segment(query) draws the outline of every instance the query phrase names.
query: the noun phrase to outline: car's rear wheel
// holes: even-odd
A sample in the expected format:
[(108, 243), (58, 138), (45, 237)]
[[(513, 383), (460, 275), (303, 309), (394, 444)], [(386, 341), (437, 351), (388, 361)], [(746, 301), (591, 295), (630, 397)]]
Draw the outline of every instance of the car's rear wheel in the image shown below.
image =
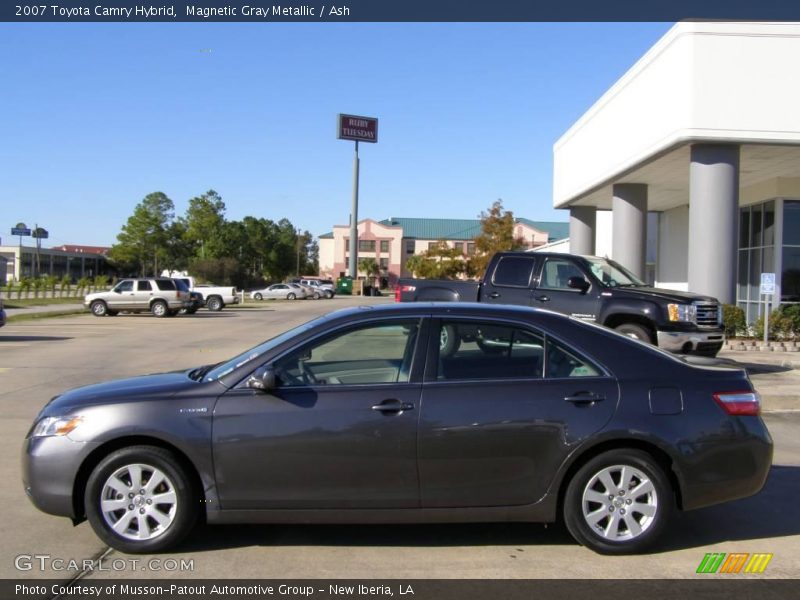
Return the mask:
[(296, 294), (289, 292), (286, 297), (288, 300), (292, 300), (296, 299)]
[(649, 330), (644, 326), (634, 323), (625, 323), (614, 328), (617, 332), (632, 338), (652, 345), (654, 342), (653, 338)]
[(101, 301), (95, 301), (91, 303), (90, 309), (93, 315), (97, 317), (102, 317), (108, 315), (108, 308), (105, 302)]
[(315, 291), (312, 295), (312, 297), (315, 301), (316, 300), (320, 299), (320, 293)]
[(333, 293), (332, 291), (326, 291), (325, 294), (326, 299), (332, 299), (334, 294)]
[(176, 544), (190, 531), (196, 520), (198, 502), (191, 481), (174, 455), (165, 449), (151, 446), (133, 446), (115, 451), (102, 460), (94, 469), (89, 477), (84, 497), (87, 517), (96, 534), (111, 547), (127, 553), (147, 553), (160, 551)]
[(158, 300), (153, 302), (151, 306), (151, 311), (153, 315), (159, 318), (165, 317), (169, 315), (169, 310), (167, 305), (164, 301)]
[(206, 305), (209, 310), (214, 311), (221, 311), (224, 305), (224, 304), (221, 298), (217, 296), (213, 296), (207, 299)]
[(258, 301), (259, 301), (263, 300), (263, 296), (261, 293), (258, 293), (254, 294), (254, 299)]
[(674, 493), (664, 472), (649, 454), (639, 450), (629, 449), (619, 449), (604, 453), (590, 460), (578, 470), (567, 486), (563, 507), (565, 523), (572, 536), (581, 544), (599, 553), (606, 554), (627, 554), (640, 552), (655, 543), (665, 528), (674, 507)]

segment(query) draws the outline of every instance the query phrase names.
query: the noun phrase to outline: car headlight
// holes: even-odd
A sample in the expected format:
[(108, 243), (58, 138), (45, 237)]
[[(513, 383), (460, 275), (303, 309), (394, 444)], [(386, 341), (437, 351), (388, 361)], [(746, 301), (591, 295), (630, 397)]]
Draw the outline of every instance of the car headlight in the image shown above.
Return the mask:
[(65, 436), (69, 434), (81, 424), (83, 418), (79, 416), (63, 416), (61, 417), (45, 417), (39, 420), (34, 426), (29, 437)]
[(668, 312), (669, 320), (673, 322), (696, 322), (696, 306), (693, 305), (669, 303), (668, 306)]

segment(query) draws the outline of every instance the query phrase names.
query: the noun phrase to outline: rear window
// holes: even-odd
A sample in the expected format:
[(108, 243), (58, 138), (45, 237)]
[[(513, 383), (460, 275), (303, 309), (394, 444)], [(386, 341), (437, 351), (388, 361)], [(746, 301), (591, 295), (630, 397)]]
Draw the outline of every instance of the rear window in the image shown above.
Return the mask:
[(158, 288), (162, 291), (176, 291), (176, 285), (174, 281), (170, 279), (157, 279), (156, 282)]

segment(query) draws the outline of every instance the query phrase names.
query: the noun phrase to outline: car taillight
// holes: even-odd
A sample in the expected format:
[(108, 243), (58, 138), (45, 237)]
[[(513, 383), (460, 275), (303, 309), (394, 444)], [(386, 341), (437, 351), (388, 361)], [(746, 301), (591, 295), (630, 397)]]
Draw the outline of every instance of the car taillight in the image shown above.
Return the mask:
[(401, 296), (403, 292), (414, 292), (416, 289), (416, 287), (412, 285), (401, 285), (395, 288), (395, 302), (401, 302)]
[(733, 392), (722, 392), (714, 393), (713, 397), (716, 403), (725, 410), (726, 414), (738, 416), (758, 416), (760, 413), (760, 397), (758, 393), (753, 391), (735, 391)]

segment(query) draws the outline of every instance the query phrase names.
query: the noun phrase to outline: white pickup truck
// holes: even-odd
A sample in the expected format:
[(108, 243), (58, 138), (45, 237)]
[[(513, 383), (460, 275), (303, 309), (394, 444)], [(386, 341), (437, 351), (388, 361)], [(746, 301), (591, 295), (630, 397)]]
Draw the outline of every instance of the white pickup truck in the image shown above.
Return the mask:
[(220, 311), (224, 306), (239, 303), (240, 299), (236, 292), (235, 287), (229, 286), (217, 286), (210, 284), (197, 283), (193, 277), (189, 276), (173, 277), (182, 281), (186, 284), (190, 291), (200, 293), (202, 296), (203, 303), (209, 310), (216, 311)]

